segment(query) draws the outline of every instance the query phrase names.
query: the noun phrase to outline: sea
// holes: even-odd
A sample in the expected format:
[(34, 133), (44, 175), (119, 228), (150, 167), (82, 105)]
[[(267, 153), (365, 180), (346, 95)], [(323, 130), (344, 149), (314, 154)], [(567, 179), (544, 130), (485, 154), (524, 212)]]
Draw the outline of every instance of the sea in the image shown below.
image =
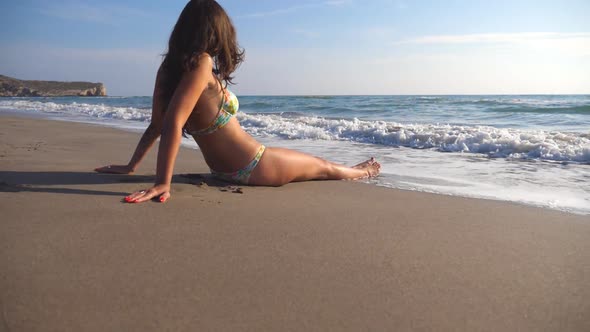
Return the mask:
[[(382, 173), (378, 178), (366, 181), (376, 186), (449, 195), (506, 201), (586, 215), (590, 215), (590, 95), (445, 95), (413, 96), (239, 96), (240, 112), (237, 118), (245, 130), (267, 146), (278, 146), (300, 150), (335, 162), (352, 165), (374, 156), (382, 165)], [(150, 122), (152, 97), (102, 97), (92, 98), (62, 97), (58, 98), (0, 98), (0, 113), (14, 113), (56, 120), (90, 123), (141, 133)], [(194, 141), (186, 139), (182, 142), (187, 147), (198, 149)]]

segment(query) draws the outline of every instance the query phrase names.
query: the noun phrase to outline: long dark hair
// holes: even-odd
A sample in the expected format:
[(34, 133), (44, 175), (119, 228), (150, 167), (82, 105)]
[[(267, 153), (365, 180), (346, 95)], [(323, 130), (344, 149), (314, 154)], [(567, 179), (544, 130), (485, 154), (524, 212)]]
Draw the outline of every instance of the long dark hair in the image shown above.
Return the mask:
[(224, 81), (228, 84), (233, 84), (231, 75), (244, 59), (244, 52), (237, 43), (236, 32), (231, 20), (223, 8), (215, 0), (191, 0), (184, 8), (170, 36), (167, 52), (164, 56), (162, 65), (163, 83), (162, 89), (163, 97), (169, 102), (183, 74), (196, 68), (199, 64), (199, 56), (206, 52), (215, 60), (215, 73), (219, 79)]

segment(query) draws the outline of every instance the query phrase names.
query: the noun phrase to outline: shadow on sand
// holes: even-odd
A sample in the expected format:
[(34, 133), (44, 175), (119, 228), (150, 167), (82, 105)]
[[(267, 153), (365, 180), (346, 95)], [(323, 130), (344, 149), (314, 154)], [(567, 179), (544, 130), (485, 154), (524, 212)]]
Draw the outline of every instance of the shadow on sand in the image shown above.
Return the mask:
[[(115, 196), (124, 196), (129, 194), (129, 192), (123, 192), (59, 187), (62, 186), (95, 185), (130, 183), (144, 184), (147, 187), (154, 183), (155, 176), (102, 174), (93, 172), (31, 172), (9, 171), (0, 171), (0, 192), (31, 192), (86, 195)], [(210, 174), (180, 174), (173, 177), (173, 183), (180, 183), (198, 185), (204, 185), (221, 188), (228, 186), (228, 183), (213, 179)]]

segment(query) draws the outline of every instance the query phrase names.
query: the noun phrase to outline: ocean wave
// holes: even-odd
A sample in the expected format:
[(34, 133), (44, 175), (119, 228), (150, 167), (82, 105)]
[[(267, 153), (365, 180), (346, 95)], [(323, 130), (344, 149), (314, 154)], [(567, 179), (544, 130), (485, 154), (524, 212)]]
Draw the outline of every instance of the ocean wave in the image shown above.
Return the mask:
[(556, 114), (590, 114), (590, 102), (586, 100), (580, 101), (568, 101), (516, 99), (498, 99), (482, 98), (484, 99), (470, 100), (471, 99), (449, 100), (447, 105), (455, 106), (459, 109), (466, 109), (470, 110), (473, 107), (489, 112), (512, 113), (533, 113)]
[(416, 99), (421, 100), (442, 100), (446, 97), (436, 96), (417, 96)]
[(247, 114), (241, 113), (238, 118), (242, 126), (253, 135), (291, 139), (340, 140), (389, 146), (423, 149), (431, 149), (442, 152), (457, 152), (485, 154), (492, 158), (505, 158), (532, 159), (552, 161), (590, 163), (590, 140), (583, 134), (536, 130), (531, 131), (483, 126), (461, 126), (445, 124), (401, 124), (392, 122), (337, 119), (328, 119), (320, 117), (307, 117), (285, 118), (277, 115)]
[(249, 101), (249, 100), (245, 98), (241, 100), (240, 101), (240, 106), (244, 108), (259, 109), (263, 109), (277, 107), (276, 103), (269, 102), (265, 101)]
[[(515, 158), (567, 162), (590, 163), (590, 132), (578, 133), (557, 131), (499, 128), (490, 126), (439, 124), (402, 124), (391, 121), (360, 120), (356, 118), (336, 118), (325, 116), (310, 116), (302, 112), (289, 111), (272, 113), (239, 113), (238, 119), (247, 131), (254, 135), (293, 139), (338, 140), (417, 149), (430, 149), (442, 152), (456, 152), (484, 154), (492, 158)], [(70, 116), (86, 116), (98, 119), (126, 120), (146, 122), (151, 120), (151, 110), (140, 103), (136, 107), (130, 106), (95, 104), (79, 101), (68, 103), (19, 99), (0, 100), (0, 110), (19, 110)]]
[(315, 99), (328, 100), (336, 98), (336, 96), (322, 95), (307, 95), (305, 96), (300, 96), (301, 98), (308, 99)]
[(101, 104), (96, 104), (78, 103), (76, 102), (64, 104), (52, 102), (46, 102), (26, 100), (4, 100), (0, 102), (0, 110), (21, 110), (39, 112), (51, 114), (86, 115), (95, 118), (106, 119), (125, 120), (140, 121), (145, 122), (151, 120), (151, 110), (144, 107), (118, 107)]
[(543, 108), (535, 107), (522, 107), (508, 106), (497, 108), (490, 109), (491, 112), (508, 113), (530, 113), (553, 114), (590, 114), (590, 105), (584, 105), (582, 106), (560, 107), (541, 107)]

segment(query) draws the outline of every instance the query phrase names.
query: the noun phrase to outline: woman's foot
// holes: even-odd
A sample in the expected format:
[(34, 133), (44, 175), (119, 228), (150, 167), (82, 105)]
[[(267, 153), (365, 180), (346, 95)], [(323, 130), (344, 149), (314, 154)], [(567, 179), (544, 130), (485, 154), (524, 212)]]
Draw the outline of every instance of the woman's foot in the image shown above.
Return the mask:
[(371, 157), (370, 159), (356, 165), (351, 167), (351, 168), (358, 169), (363, 169), (375, 163), (376, 161), (374, 157)]
[(381, 166), (379, 163), (373, 160), (373, 162), (366, 167), (366, 170), (369, 178), (377, 177), (379, 175)]
[(380, 172), (381, 165), (372, 157), (372, 158), (368, 160), (351, 167), (351, 168), (356, 169), (362, 170), (366, 172), (366, 176), (360, 178), (358, 179), (367, 178), (372, 178), (378, 176)]

